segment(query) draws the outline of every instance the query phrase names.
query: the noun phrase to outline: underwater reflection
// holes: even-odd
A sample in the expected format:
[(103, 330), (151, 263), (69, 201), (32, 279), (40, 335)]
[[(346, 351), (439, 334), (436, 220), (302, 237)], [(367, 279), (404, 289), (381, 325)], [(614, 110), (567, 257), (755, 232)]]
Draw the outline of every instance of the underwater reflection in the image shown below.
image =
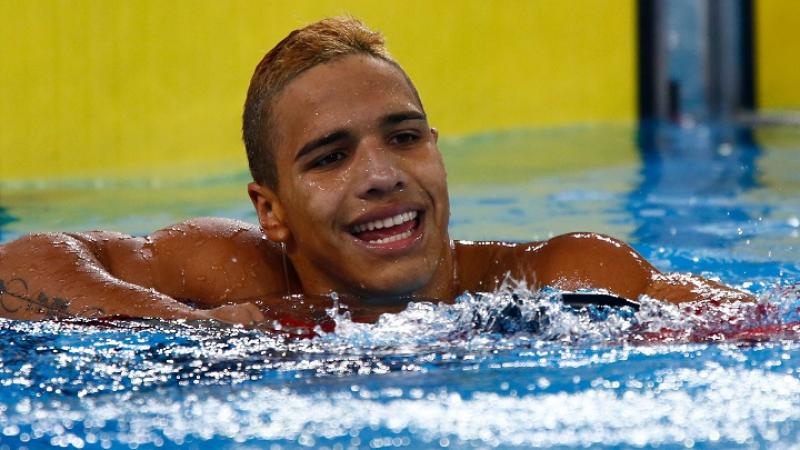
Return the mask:
[[(736, 199), (744, 192), (759, 187), (757, 166), (761, 151), (753, 138), (752, 130), (732, 125), (699, 125), (691, 127), (652, 123), (641, 125), (638, 137), (642, 166), (638, 185), (628, 195), (625, 207), (634, 219), (635, 229), (632, 234), (636, 242), (647, 245), (690, 248), (703, 247), (720, 248), (728, 246), (731, 241), (729, 237), (718, 232), (722, 229), (737, 229), (736, 225), (769, 215), (770, 206), (762, 205), (755, 208), (752, 204), (745, 204)], [(744, 231), (738, 230), (739, 237), (746, 239)]]

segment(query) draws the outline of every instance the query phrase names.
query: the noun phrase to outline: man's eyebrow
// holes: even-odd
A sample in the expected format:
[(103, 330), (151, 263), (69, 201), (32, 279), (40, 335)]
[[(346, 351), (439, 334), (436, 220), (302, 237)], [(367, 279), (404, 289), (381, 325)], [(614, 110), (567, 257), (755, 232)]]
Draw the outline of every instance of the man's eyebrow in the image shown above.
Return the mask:
[(294, 160), (300, 160), (302, 157), (318, 148), (348, 137), (349, 133), (343, 130), (338, 130), (319, 138), (313, 140), (305, 144), (297, 153)]
[[(350, 133), (345, 130), (336, 130), (322, 137), (313, 140), (305, 144), (297, 153), (295, 157), (295, 162), (309, 153), (320, 147), (324, 146), (345, 138), (350, 137)], [(385, 127), (411, 120), (427, 120), (426, 114), (416, 111), (407, 111), (403, 112), (387, 114), (381, 121), (381, 126)]]
[(397, 124), (405, 121), (414, 120), (420, 120), (427, 121), (426, 115), (422, 113), (417, 111), (405, 111), (407, 112), (402, 112), (390, 114), (384, 117), (382, 121), (382, 126), (389, 126)]

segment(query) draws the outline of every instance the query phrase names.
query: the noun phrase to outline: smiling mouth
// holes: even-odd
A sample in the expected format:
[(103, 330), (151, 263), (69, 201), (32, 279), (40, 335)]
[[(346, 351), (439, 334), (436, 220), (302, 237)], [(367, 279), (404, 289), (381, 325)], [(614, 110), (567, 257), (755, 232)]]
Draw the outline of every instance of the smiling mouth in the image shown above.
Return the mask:
[(388, 244), (404, 240), (409, 238), (416, 234), (420, 227), (422, 215), (420, 211), (413, 210), (398, 214), (387, 218), (374, 220), (355, 225), (350, 229), (350, 233), (358, 239), (372, 245), (379, 245)]

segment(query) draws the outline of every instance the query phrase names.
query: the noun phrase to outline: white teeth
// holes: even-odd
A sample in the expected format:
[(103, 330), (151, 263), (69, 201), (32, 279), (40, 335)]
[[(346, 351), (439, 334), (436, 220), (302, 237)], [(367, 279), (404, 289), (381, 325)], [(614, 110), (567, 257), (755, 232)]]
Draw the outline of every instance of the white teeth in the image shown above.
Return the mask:
[(409, 230), (402, 233), (385, 238), (373, 241), (369, 241), (372, 243), (383, 244), (392, 242), (407, 238), (413, 233)]
[[(398, 214), (392, 217), (380, 219), (357, 225), (352, 228), (352, 232), (355, 234), (368, 230), (381, 229), (399, 225), (406, 222), (416, 219), (418, 215), (417, 211), (409, 211), (409, 212)], [(390, 242), (394, 240), (401, 239), (408, 236), (397, 238), (397, 236), (402, 236), (409, 232), (405, 232), (400, 234), (382, 239), (374, 242), (383, 243), (383, 241)], [(392, 240), (385, 241), (390, 238)]]

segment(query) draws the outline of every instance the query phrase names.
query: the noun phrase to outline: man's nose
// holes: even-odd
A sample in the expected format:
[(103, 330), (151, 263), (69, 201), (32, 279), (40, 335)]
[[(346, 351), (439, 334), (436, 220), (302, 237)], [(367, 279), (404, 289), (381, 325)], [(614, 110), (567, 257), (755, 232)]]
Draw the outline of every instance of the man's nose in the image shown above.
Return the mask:
[(398, 156), (388, 149), (380, 145), (365, 143), (361, 150), (358, 179), (360, 180), (359, 193), (361, 198), (376, 197), (403, 190), (406, 185), (406, 177), (404, 172), (398, 164)]

